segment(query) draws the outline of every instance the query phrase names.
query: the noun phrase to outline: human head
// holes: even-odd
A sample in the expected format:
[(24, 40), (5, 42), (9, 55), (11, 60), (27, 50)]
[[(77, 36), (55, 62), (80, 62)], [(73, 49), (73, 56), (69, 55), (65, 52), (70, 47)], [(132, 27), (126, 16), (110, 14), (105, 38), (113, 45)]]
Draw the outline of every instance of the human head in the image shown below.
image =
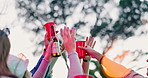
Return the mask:
[(10, 42), (8, 36), (6, 32), (3, 31), (5, 30), (0, 30), (0, 67), (1, 71), (0, 69), (0, 75), (4, 75), (9, 74), (7, 73), (11, 71), (8, 69), (7, 63), (7, 59), (9, 54), (10, 48)]
[(10, 48), (10, 42), (8, 37), (4, 31), (0, 30), (0, 62), (4, 62), (5, 60), (5, 63), (7, 59), (9, 54)]

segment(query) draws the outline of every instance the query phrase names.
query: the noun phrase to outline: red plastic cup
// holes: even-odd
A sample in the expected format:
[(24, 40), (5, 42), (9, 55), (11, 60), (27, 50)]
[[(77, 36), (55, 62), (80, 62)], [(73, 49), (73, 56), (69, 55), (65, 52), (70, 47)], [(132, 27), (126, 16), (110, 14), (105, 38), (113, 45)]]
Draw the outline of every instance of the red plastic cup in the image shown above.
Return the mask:
[(76, 41), (76, 51), (78, 54), (79, 58), (84, 58), (86, 55), (86, 51), (79, 48), (78, 46), (86, 47), (85, 46), (85, 41)]
[[(47, 23), (43, 26), (46, 28), (47, 36), (48, 40), (49, 39), (53, 36), (55, 36), (55, 29), (54, 31), (56, 24), (57, 23), (51, 22)], [(53, 27), (53, 28), (52, 29), (52, 27)]]
[(74, 76), (74, 78), (95, 78), (93, 76), (87, 75), (76, 75), (78, 76)]

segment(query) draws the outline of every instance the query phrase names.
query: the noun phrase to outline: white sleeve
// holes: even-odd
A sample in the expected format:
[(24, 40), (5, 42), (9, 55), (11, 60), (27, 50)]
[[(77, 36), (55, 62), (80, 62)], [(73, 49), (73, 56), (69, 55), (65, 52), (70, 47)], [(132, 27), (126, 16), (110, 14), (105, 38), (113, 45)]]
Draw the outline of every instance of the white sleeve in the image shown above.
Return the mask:
[(79, 55), (75, 52), (73, 52), (69, 54), (68, 57), (70, 61), (70, 68), (68, 74), (68, 78), (74, 78), (74, 76), (78, 75), (83, 74), (82, 66), (81, 66), (78, 56)]

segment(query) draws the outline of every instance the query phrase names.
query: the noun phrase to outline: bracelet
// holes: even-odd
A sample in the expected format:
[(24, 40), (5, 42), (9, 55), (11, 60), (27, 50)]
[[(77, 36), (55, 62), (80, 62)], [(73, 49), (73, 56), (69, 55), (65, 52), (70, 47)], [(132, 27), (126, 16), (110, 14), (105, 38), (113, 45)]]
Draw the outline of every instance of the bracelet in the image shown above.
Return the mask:
[(90, 60), (83, 59), (84, 62), (89, 62)]

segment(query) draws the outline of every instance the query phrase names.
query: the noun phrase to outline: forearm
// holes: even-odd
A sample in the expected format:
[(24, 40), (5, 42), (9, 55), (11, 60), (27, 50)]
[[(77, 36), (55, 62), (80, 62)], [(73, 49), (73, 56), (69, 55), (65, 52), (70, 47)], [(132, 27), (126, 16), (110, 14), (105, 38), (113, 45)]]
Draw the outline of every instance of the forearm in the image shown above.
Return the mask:
[(88, 74), (89, 72), (89, 62), (83, 62), (82, 66), (84, 74)]
[(85, 74), (89, 74), (89, 63), (91, 58), (89, 57), (91, 56), (85, 56), (85, 58), (83, 58), (82, 69), (83, 67), (83, 73)]
[(70, 69), (68, 74), (68, 78), (74, 78), (74, 76), (81, 74), (83, 74), (82, 67), (79, 61), (78, 54), (75, 52), (73, 52), (69, 54), (68, 57), (70, 61)]
[(103, 55), (98, 52), (95, 53), (95, 58), (97, 59), (100, 64), (103, 57)]
[(45, 75), (46, 78), (49, 78), (50, 75), (51, 77), (52, 69), (54, 66), (58, 58), (59, 57), (55, 57), (55, 59), (54, 57), (50, 63), (50, 65), (48, 65), (48, 67), (47, 71)]
[(35, 67), (30, 71), (32, 73), (32, 77), (33, 76), (35, 72), (36, 72), (39, 67), (41, 63), (43, 58), (44, 58), (43, 54), (38, 61)]
[(45, 59), (43, 59), (40, 66), (39, 67), (33, 76), (33, 78), (43, 78), (44, 75), (48, 66), (49, 61)]
[[(103, 56), (101, 62), (102, 67), (103, 65), (103, 70), (106, 76), (113, 78), (115, 77), (116, 78), (120, 78), (124, 77), (130, 73), (131, 71), (131, 69), (129, 69), (113, 61), (109, 59), (105, 56)], [(118, 73), (117, 74), (117, 72), (118, 72)]]
[(128, 75), (123, 78), (146, 78), (141, 75), (133, 71), (131, 71)]

